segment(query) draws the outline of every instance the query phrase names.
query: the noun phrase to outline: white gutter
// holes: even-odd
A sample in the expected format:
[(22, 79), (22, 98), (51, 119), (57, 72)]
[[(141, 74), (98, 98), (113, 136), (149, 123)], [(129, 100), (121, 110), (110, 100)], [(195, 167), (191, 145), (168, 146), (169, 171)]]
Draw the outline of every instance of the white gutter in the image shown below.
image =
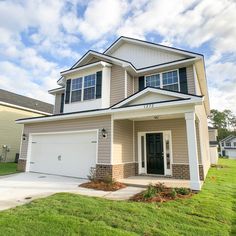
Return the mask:
[(106, 110), (103, 110), (91, 112), (77, 113), (65, 115), (54, 116), (50, 116), (46, 118), (36, 118), (30, 119), (16, 120), (16, 123), (19, 124), (35, 123), (40, 122), (44, 122), (62, 120), (73, 119), (78, 118), (82, 118), (92, 116), (110, 115), (115, 113), (122, 112), (138, 110), (143, 109), (147, 109), (147, 110), (155, 108), (168, 107), (179, 105), (193, 104), (198, 105), (202, 104), (203, 100), (203, 98), (191, 98), (188, 100), (182, 100), (169, 102), (165, 103), (161, 103), (151, 104), (151, 107), (146, 107), (146, 104), (136, 105), (138, 106), (132, 106), (114, 109), (110, 108)]
[(0, 105), (11, 107), (23, 110), (28, 111), (35, 113), (41, 114), (44, 115), (52, 115), (52, 113), (49, 113), (33, 109), (27, 108), (25, 107), (12, 104), (0, 101)]
[(65, 87), (61, 87), (63, 88), (59, 88), (48, 90), (48, 92), (49, 94), (53, 94), (60, 91), (64, 91), (65, 89)]
[(73, 69), (67, 70), (69, 71), (64, 71), (60, 73), (61, 75), (62, 76), (63, 76), (73, 73), (89, 68), (100, 65), (104, 66), (102, 67), (108, 66), (112, 66), (111, 64), (103, 61), (98, 61), (100, 62), (93, 63), (83, 66)]

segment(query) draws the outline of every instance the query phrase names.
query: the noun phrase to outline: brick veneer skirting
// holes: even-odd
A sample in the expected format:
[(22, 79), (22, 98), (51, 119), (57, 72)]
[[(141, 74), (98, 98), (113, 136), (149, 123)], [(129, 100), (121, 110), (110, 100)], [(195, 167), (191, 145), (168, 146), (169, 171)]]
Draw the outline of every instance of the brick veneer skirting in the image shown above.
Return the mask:
[[(172, 174), (173, 178), (180, 179), (188, 179), (188, 180), (190, 179), (190, 175), (189, 166), (188, 164), (172, 164)], [(199, 165), (199, 170), (200, 180), (204, 180), (204, 175), (203, 166), (201, 165)]]
[(22, 159), (19, 159), (18, 162), (17, 166), (17, 170), (20, 171), (24, 172), (26, 167), (26, 160)]
[(125, 164), (109, 165), (97, 164), (96, 167), (96, 177), (99, 179), (103, 179), (107, 177), (111, 177), (114, 179), (126, 178), (130, 176), (134, 176), (137, 175), (138, 171), (138, 163), (123, 163)]

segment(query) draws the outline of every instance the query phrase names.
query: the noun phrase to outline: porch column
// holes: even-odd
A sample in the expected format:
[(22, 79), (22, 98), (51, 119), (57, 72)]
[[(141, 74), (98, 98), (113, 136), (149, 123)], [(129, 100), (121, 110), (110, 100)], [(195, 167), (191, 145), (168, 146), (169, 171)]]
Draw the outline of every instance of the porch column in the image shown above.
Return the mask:
[(200, 190), (201, 188), (201, 186), (199, 174), (198, 155), (197, 146), (196, 129), (195, 122), (195, 113), (193, 112), (187, 112), (189, 113), (185, 113), (186, 127), (187, 134), (188, 152), (189, 160), (190, 180), (190, 188), (193, 190)]

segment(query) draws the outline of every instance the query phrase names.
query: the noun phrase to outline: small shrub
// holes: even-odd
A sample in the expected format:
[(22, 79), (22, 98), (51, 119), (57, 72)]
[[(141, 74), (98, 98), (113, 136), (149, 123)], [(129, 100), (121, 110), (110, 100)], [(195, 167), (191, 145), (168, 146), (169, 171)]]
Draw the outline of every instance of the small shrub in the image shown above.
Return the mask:
[(114, 185), (116, 181), (109, 175), (106, 175), (103, 180), (104, 183), (112, 185), (113, 183)]
[(177, 193), (175, 189), (173, 188), (172, 190), (171, 188), (170, 197), (174, 199), (177, 197)]
[(157, 188), (151, 184), (150, 184), (145, 192), (144, 191), (143, 197), (146, 199), (152, 198), (156, 196), (157, 192)]
[(89, 173), (89, 175), (87, 176), (90, 181), (92, 182), (96, 182), (97, 181), (96, 174), (96, 168), (92, 167), (91, 166)]
[(163, 192), (166, 188), (167, 187), (163, 184), (165, 183), (157, 183), (155, 186), (157, 190), (157, 192)]
[(183, 195), (189, 195), (190, 193), (190, 189), (186, 188), (176, 188), (175, 190), (178, 194)]

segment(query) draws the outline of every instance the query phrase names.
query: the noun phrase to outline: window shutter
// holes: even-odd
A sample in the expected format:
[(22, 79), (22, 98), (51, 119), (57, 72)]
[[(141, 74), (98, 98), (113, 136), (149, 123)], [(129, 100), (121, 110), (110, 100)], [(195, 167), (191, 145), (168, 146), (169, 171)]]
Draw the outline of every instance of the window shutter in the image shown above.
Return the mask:
[(60, 113), (63, 113), (64, 107), (64, 93), (62, 93), (61, 96), (61, 100), (60, 109)]
[(187, 93), (188, 93), (187, 78), (186, 68), (185, 67), (183, 68), (179, 68), (179, 72), (180, 88), (180, 92)]
[(66, 82), (66, 89), (65, 102), (67, 105), (70, 101), (70, 97), (71, 83), (71, 79), (68, 79)]
[(139, 91), (143, 90), (144, 88), (144, 76), (140, 76), (139, 79)]
[(101, 98), (102, 88), (102, 71), (98, 71), (96, 74), (96, 99)]

